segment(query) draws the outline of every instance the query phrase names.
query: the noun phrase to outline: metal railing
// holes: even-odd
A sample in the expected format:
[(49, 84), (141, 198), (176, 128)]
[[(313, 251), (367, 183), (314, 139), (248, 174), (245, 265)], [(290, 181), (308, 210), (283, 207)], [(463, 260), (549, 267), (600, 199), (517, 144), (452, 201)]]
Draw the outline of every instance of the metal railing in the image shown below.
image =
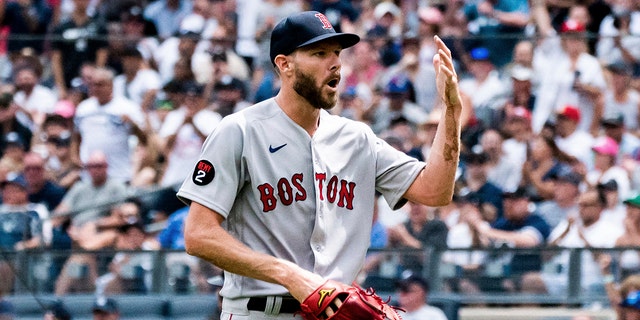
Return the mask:
[[(425, 250), (401, 250), (395, 249), (371, 250), (369, 254), (383, 257), (380, 264), (364, 276), (363, 284), (385, 294), (394, 294), (396, 282), (409, 273), (419, 273), (431, 283), (431, 295), (444, 299), (453, 299), (462, 304), (493, 304), (506, 305), (529, 304), (580, 306), (592, 303), (608, 304), (608, 300), (602, 285), (602, 275), (586, 273), (594, 266), (590, 257), (606, 253), (612, 257), (611, 269), (617, 281), (636, 270), (621, 267), (620, 257), (624, 253), (639, 254), (640, 248), (626, 248), (607, 249), (559, 248), (544, 248), (516, 249), (512, 248)], [(13, 287), (9, 293), (17, 295), (34, 294), (55, 294), (62, 280), (77, 281), (87, 284), (113, 271), (110, 267), (114, 260), (122, 259), (124, 255), (135, 256), (136, 265), (120, 266), (117, 276), (129, 283), (119, 294), (153, 294), (174, 295), (212, 293), (214, 287), (202, 286), (206, 279), (215, 275), (216, 270), (207, 270), (210, 264), (194, 258), (181, 251), (162, 250), (154, 251), (43, 251), (3, 251), (0, 262), (8, 262), (12, 274), (4, 273), (0, 275), (1, 282), (14, 281)], [(565, 283), (564, 289), (554, 292), (536, 292), (521, 281), (525, 274), (535, 274), (553, 279), (554, 284)], [(450, 261), (450, 254), (478, 254), (484, 257), (477, 269), (471, 272)], [(522, 259), (540, 260), (539, 268), (524, 272), (512, 269), (515, 260), (522, 263)], [(74, 289), (62, 294), (95, 293), (105, 289), (99, 285), (89, 285), (85, 291)], [(467, 281), (477, 285), (477, 291), (467, 291), (454, 287), (453, 282)], [(517, 284), (512, 287), (501, 287), (503, 281), (513, 281)], [(84, 260), (73, 266), (73, 257), (84, 256)], [(559, 254), (567, 257), (566, 263), (557, 263)], [(585, 283), (585, 275), (590, 283)]]

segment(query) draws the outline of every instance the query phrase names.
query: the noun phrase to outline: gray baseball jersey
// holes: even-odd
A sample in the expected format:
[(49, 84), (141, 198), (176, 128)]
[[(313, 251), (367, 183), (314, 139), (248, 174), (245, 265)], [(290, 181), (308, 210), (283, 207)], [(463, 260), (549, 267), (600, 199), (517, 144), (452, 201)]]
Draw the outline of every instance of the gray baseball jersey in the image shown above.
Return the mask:
[[(319, 127), (312, 137), (284, 113), (272, 98), (236, 113), (225, 117), (204, 143), (202, 154), (192, 174), (186, 179), (178, 192), (178, 196), (187, 203), (194, 201), (214, 210), (226, 218), (224, 226), (229, 233), (254, 250), (287, 260), (326, 278), (351, 283), (360, 269), (369, 245), (375, 190), (380, 191), (392, 208), (402, 202), (402, 196), (425, 164), (395, 149), (376, 136), (366, 124), (353, 121), (321, 111)], [(287, 294), (285, 287), (227, 273), (221, 295), (230, 298), (264, 295)]]

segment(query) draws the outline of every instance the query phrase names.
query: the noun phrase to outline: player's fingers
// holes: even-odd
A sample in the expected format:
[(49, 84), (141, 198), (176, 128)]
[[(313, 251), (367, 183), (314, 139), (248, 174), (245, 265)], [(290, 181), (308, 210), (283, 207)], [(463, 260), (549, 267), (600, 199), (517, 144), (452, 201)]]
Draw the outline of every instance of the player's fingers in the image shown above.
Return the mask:
[(332, 301), (332, 302), (325, 310), (326, 319), (327, 318), (329, 318), (333, 316), (341, 306), (344, 303), (339, 299), (341, 298), (336, 298), (336, 299)]

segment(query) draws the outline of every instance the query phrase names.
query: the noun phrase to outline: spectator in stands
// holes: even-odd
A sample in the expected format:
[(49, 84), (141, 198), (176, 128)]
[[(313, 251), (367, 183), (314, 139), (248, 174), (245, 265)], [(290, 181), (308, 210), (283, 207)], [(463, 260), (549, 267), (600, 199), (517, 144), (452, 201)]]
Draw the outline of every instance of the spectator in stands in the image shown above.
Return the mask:
[[(261, 53), (269, 52), (270, 48), (270, 42), (271, 32), (276, 23), (294, 13), (302, 11), (301, 3), (296, 1), (278, 0), (261, 1), (258, 5), (257, 15), (255, 18), (256, 29), (255, 34), (255, 38)], [(253, 79), (262, 79), (265, 73), (271, 73), (273, 69), (273, 64), (269, 59), (267, 54), (260, 54), (253, 61), (254, 72), (260, 73), (255, 75)]]
[[(581, 194), (578, 199), (579, 211), (579, 216), (570, 215), (554, 228), (549, 238), (549, 245), (567, 248), (609, 248), (613, 247), (617, 238), (622, 234), (622, 230), (611, 222), (601, 218), (601, 214), (606, 204), (606, 200), (603, 195), (593, 188)], [(528, 274), (523, 281), (523, 289), (531, 290), (537, 293), (545, 293), (560, 295), (566, 292), (568, 284), (569, 262), (570, 251), (560, 251), (549, 264), (555, 266), (555, 272), (537, 273)], [(593, 294), (602, 293), (604, 289), (600, 269), (595, 257), (596, 253), (586, 250), (581, 252), (581, 283), (583, 292)]]
[(605, 114), (600, 122), (605, 136), (612, 138), (619, 146), (619, 151), (617, 157), (618, 164), (624, 165), (625, 161), (633, 157), (634, 151), (640, 147), (640, 139), (628, 130), (625, 124), (625, 118), (623, 114), (618, 112), (619, 113)]
[(51, 66), (59, 98), (66, 98), (70, 87), (72, 79), (79, 76), (81, 67), (84, 63), (88, 62), (95, 63), (96, 66), (101, 67), (106, 65), (108, 54), (106, 38), (107, 32), (106, 28), (96, 17), (92, 17), (87, 14), (89, 1), (85, 0), (74, 0), (74, 10), (71, 14), (71, 18), (62, 22), (53, 29), (52, 53), (51, 58)]
[(11, 92), (4, 89), (0, 89), (0, 128), (2, 128), (2, 133), (4, 138), (0, 141), (0, 154), (4, 155), (7, 143), (20, 142), (24, 151), (31, 149), (31, 143), (33, 136), (32, 129), (23, 124), (17, 119), (16, 114), (18, 112), (19, 108), (17, 104), (12, 103), (13, 95)]
[(144, 253), (128, 252), (149, 249), (145, 244), (147, 240), (143, 222), (140, 220), (132, 223), (129, 221), (125, 224), (117, 227), (117, 237), (115, 240), (114, 248), (119, 251), (115, 255), (108, 266), (108, 273), (101, 276), (96, 280), (96, 291), (101, 293), (112, 294), (141, 294), (146, 293), (148, 289), (145, 283), (146, 271), (151, 269), (152, 260), (150, 255)]
[(501, 127), (502, 132), (508, 137), (503, 143), (503, 149), (506, 157), (511, 161), (521, 168), (527, 160), (528, 150), (530, 142), (534, 136), (531, 127), (531, 113), (524, 107), (514, 108), (505, 113), (505, 120)]
[(437, 95), (436, 84), (434, 78), (435, 72), (432, 61), (429, 61), (420, 55), (422, 50), (427, 47), (434, 47), (433, 36), (429, 37), (421, 38), (412, 35), (408, 35), (402, 38), (402, 56), (398, 62), (388, 67), (384, 74), (384, 79), (392, 78), (396, 76), (406, 76), (412, 84), (421, 84), (412, 86), (412, 92), (410, 96), (411, 101), (417, 104), (426, 112), (430, 112), (436, 109), (443, 108)]
[[(640, 246), (640, 196), (637, 196), (624, 201), (626, 215), (623, 222), (624, 228), (624, 233), (615, 240), (615, 247), (635, 247)], [(625, 250), (620, 252), (618, 266), (620, 269), (620, 273), (623, 278), (629, 275), (640, 272), (640, 256), (636, 250)], [(605, 285), (607, 284), (605, 280)]]
[(71, 320), (72, 318), (71, 314), (64, 305), (61, 301), (57, 301), (47, 306), (42, 320)]
[(171, 112), (166, 118), (160, 130), (159, 135), (162, 140), (164, 153), (167, 160), (167, 166), (161, 181), (162, 186), (170, 186), (183, 181), (185, 176), (184, 169), (187, 166), (194, 165), (197, 160), (202, 144), (221, 119), (219, 114), (206, 108), (206, 103), (203, 95), (204, 87), (197, 82), (185, 83), (182, 90), (184, 97), (184, 103), (177, 109)]
[[(434, 209), (417, 203), (409, 202), (409, 221), (392, 227), (387, 230), (388, 236), (389, 246), (395, 248), (403, 248), (423, 250), (430, 247), (437, 248), (442, 248), (446, 247), (446, 242), (448, 229), (445, 223), (436, 217), (434, 217)], [(423, 267), (423, 258), (421, 253), (406, 253), (402, 258), (400, 263), (403, 270), (412, 272), (415, 274), (421, 274)]]
[[(518, 41), (514, 48), (512, 61), (507, 65), (503, 69), (504, 72), (512, 77), (517, 74), (519, 75), (521, 71), (526, 71), (531, 75), (531, 79), (532, 83), (537, 85), (537, 75), (535, 74), (535, 70), (533, 70), (533, 64), (535, 44), (531, 40), (527, 39), (523, 39)], [(522, 69), (518, 71), (514, 71), (514, 68), (519, 68)], [(531, 110), (533, 108), (527, 108)]]
[(3, 153), (0, 159), (0, 174), (5, 175), (12, 173), (13, 174), (18, 174), (23, 171), (24, 166), (22, 162), (25, 153), (28, 148), (17, 132), (10, 132), (2, 139), (3, 145)]
[(125, 198), (126, 194), (126, 186), (123, 182), (108, 176), (108, 164), (106, 156), (103, 152), (97, 151), (91, 154), (84, 167), (88, 172), (90, 179), (86, 181), (84, 180), (77, 183), (68, 191), (58, 207), (54, 211), (54, 225), (61, 225), (65, 220), (70, 219), (76, 225), (81, 225), (87, 222), (95, 220), (108, 214), (108, 205), (114, 201)]
[(572, 167), (579, 164), (577, 159), (563, 152), (556, 144), (552, 137), (537, 135), (531, 142), (527, 159), (522, 168), (522, 178), (521, 185), (527, 187), (530, 195), (535, 202), (552, 199), (555, 184), (550, 179), (555, 176), (565, 167)]
[(213, 62), (210, 56), (212, 52), (224, 52), (226, 56), (226, 62), (228, 66), (228, 73), (244, 82), (251, 80), (251, 68), (243, 58), (238, 55), (234, 49), (234, 45), (236, 39), (233, 34), (233, 30), (226, 26), (220, 25), (210, 34), (205, 34), (209, 39), (209, 46), (201, 46), (207, 49), (203, 53), (203, 60), (194, 61), (198, 64), (194, 71), (197, 75), (197, 80), (202, 83), (212, 81), (211, 76), (215, 76), (211, 69), (213, 66)]
[(532, 68), (518, 64), (511, 67), (508, 72), (510, 79), (511, 90), (509, 98), (504, 107), (504, 114), (508, 115), (513, 108), (522, 107), (530, 112), (534, 107), (536, 99), (536, 92), (534, 87), (534, 72)]
[(146, 143), (144, 115), (139, 105), (124, 97), (115, 95), (113, 88), (114, 73), (106, 69), (97, 69), (92, 76), (90, 87), (91, 98), (84, 101), (79, 105), (75, 114), (75, 121), (77, 128), (76, 138), (79, 144), (79, 159), (85, 163), (94, 151), (101, 151), (106, 154), (109, 165), (109, 177), (125, 181), (130, 181), (132, 173), (132, 158), (129, 143), (129, 138), (132, 134), (136, 135), (141, 143)]
[(24, 115), (28, 116), (27, 123), (32, 128), (39, 128), (43, 123), (47, 114), (54, 113), (57, 100), (55, 93), (50, 89), (40, 84), (41, 76), (34, 66), (23, 66), (18, 69), (14, 70), (14, 80), (16, 91), (13, 97), (13, 102), (19, 106)]
[[(469, 224), (477, 230), (484, 245), (499, 247), (504, 246), (516, 248), (532, 248), (544, 246), (550, 231), (550, 227), (541, 216), (531, 210), (528, 194), (524, 188), (518, 188), (516, 191), (503, 193), (504, 205), (504, 216), (491, 225), (478, 214), (469, 217)], [(540, 271), (542, 267), (542, 259), (539, 253), (515, 253), (492, 258), (492, 263), (500, 264), (500, 271), (499, 275), (503, 281), (498, 286), (500, 290), (514, 291), (521, 287), (519, 283), (523, 274), (533, 271)]]
[(586, 176), (586, 180), (588, 184), (594, 187), (599, 184), (605, 183), (611, 180), (616, 180), (618, 192), (620, 202), (625, 199), (630, 197), (630, 182), (628, 174), (626, 170), (617, 164), (619, 150), (619, 146), (615, 140), (607, 136), (597, 138), (592, 147), (594, 158), (594, 169), (589, 171)]
[(29, 197), (29, 201), (33, 203), (40, 203), (45, 205), (47, 210), (51, 211), (55, 209), (61, 201), (65, 193), (64, 189), (48, 179), (45, 169), (45, 159), (39, 154), (33, 152), (29, 152), (23, 157), (24, 169), (24, 178), (27, 183)]
[[(630, 275), (625, 277), (617, 289), (611, 280), (607, 285), (607, 294), (611, 305), (615, 310), (617, 315), (616, 319), (627, 320), (638, 319), (640, 316), (640, 275)], [(612, 278), (614, 276), (609, 274)]]
[(584, 177), (569, 167), (564, 167), (550, 176), (553, 186), (553, 197), (538, 204), (538, 213), (542, 216), (552, 229), (556, 227), (560, 222), (566, 219), (570, 216), (576, 216), (578, 209), (577, 200), (580, 193), (580, 189)]
[[(50, 136), (47, 140), (49, 155), (48, 172), (52, 178), (53, 183), (64, 189), (65, 193), (80, 179), (82, 171), (82, 167), (75, 162), (72, 158), (71, 149), (71, 138), (68, 133), (62, 136)], [(55, 209), (54, 206), (51, 210)]]
[[(26, 181), (21, 176), (14, 176), (0, 183), (2, 198), (2, 204), (0, 204), (0, 250), (7, 251), (21, 251), (27, 249), (32, 249), (42, 247), (43, 243), (43, 239), (42, 220), (32, 204), (28, 200)], [(13, 259), (9, 260), (3, 258), (0, 262), (0, 270), (12, 270), (7, 277), (3, 275), (0, 279), (0, 289), (13, 290), (13, 271), (16, 267), (16, 265), (9, 267), (8, 263), (14, 263)]]
[[(70, 237), (73, 241), (74, 249), (88, 250), (92, 251), (108, 249), (126, 249), (136, 238), (126, 238), (129, 229), (128, 225), (140, 224), (142, 220), (139, 203), (133, 199), (127, 199), (112, 208), (109, 215), (87, 222), (82, 225), (71, 225), (68, 231)], [(76, 292), (88, 292), (96, 290), (99, 294), (104, 292), (105, 283), (96, 283), (101, 267), (98, 262), (107, 257), (99, 257), (95, 254), (73, 253), (65, 263), (57, 280), (55, 291), (58, 295)], [(122, 238), (127, 240), (130, 242), (122, 242)]]
[(201, 38), (200, 30), (195, 31), (187, 29), (182, 29), (174, 36), (163, 41), (155, 53), (154, 58), (157, 69), (164, 84), (175, 78), (174, 67), (177, 61), (182, 60), (187, 61), (191, 61), (191, 68), (194, 74), (201, 72), (197, 68), (197, 64), (198, 58), (195, 57), (199, 55), (203, 59), (208, 58), (204, 52), (196, 52), (197, 45)]
[(43, 240), (42, 220), (41, 215), (47, 217), (48, 213), (44, 207), (36, 205), (28, 201), (27, 183), (23, 177), (14, 175), (1, 183), (0, 186), (2, 193), (2, 202), (0, 205), (0, 222), (2, 226), (0, 233), (0, 247), (6, 250), (20, 250), (37, 248), (43, 246)]
[(530, 22), (529, 5), (527, 1), (499, 1), (481, 1), (477, 3), (468, 3), (465, 7), (465, 12), (468, 23), (467, 27), (472, 35), (483, 35), (483, 39), (480, 39), (477, 45), (486, 47), (493, 52), (492, 57), (492, 62), (500, 68), (509, 62), (512, 56), (513, 49), (519, 39), (525, 35), (525, 26)]
[(624, 127), (632, 133), (637, 134), (640, 129), (639, 118), (640, 120), (640, 94), (631, 86), (633, 65), (621, 62), (614, 62), (605, 66), (609, 76), (608, 86), (604, 92), (604, 105), (603, 118), (612, 118), (621, 115), (624, 121)]
[(7, 42), (7, 51), (12, 55), (19, 54), (23, 49), (35, 51), (38, 56), (44, 52), (44, 39), (49, 29), (49, 25), (52, 19), (52, 9), (49, 2), (42, 0), (31, 0), (22, 2), (7, 2), (2, 4), (0, 19), (2, 27), (7, 27), (10, 31), (10, 36)]
[(604, 183), (601, 183), (596, 186), (596, 189), (601, 193), (602, 193), (606, 200), (606, 204), (605, 208), (602, 213), (602, 218), (607, 220), (618, 226), (621, 230), (623, 228), (625, 216), (626, 216), (626, 210), (623, 202), (624, 198), (620, 200), (618, 186), (617, 181), (612, 179)]
[(135, 47), (126, 47), (120, 56), (123, 68), (123, 74), (119, 75), (114, 78), (113, 91), (114, 96), (123, 96), (137, 104), (145, 111), (150, 110), (154, 102), (157, 91), (162, 87), (160, 76), (155, 70), (145, 67), (142, 53)]
[[(456, 207), (457, 219), (450, 227), (447, 237), (447, 248), (480, 248), (481, 244), (478, 232), (471, 224), (469, 219), (478, 215), (482, 216), (480, 199), (476, 193), (463, 190), (452, 197)], [(483, 264), (486, 258), (486, 253), (481, 251), (448, 251), (443, 254), (442, 261), (454, 269), (446, 283), (448, 291), (470, 294), (479, 292), (478, 284), (472, 279), (482, 275), (483, 269)]]
[(352, 87), (362, 91), (371, 93), (374, 89), (377, 82), (384, 71), (384, 67), (380, 64), (380, 57), (370, 41), (361, 41), (350, 50), (345, 52), (345, 56), (350, 62), (343, 67), (347, 67), (344, 71), (346, 73), (344, 83), (345, 88)]
[(220, 114), (223, 117), (243, 109), (251, 105), (251, 103), (245, 100), (247, 91), (244, 83), (240, 80), (229, 75), (227, 75), (219, 79), (213, 86), (213, 97), (211, 106), (213, 110)]
[(581, 112), (579, 108), (570, 105), (566, 105), (559, 109), (556, 114), (555, 131), (555, 141), (557, 146), (563, 151), (579, 160), (589, 169), (593, 167), (593, 157), (590, 148), (593, 144), (594, 140), (593, 136), (587, 131), (578, 130), (578, 126), (581, 118)]
[(640, 29), (638, 25), (640, 17), (637, 12), (632, 1), (614, 1), (614, 10), (603, 19), (600, 25), (596, 50), (596, 55), (601, 62), (606, 65), (616, 61), (623, 61), (631, 67), (630, 71), (636, 70), (640, 59), (640, 42), (637, 37), (640, 33)]
[(405, 311), (402, 315), (402, 319), (409, 320), (422, 320), (426, 319), (441, 320), (447, 320), (446, 316), (442, 310), (436, 307), (429, 305), (428, 297), (430, 292), (430, 287), (427, 281), (421, 277), (416, 275), (412, 275), (402, 280), (397, 284), (398, 300), (399, 304)]
[(143, 16), (143, 8), (137, 5), (133, 5), (120, 13), (120, 20), (122, 23), (122, 29), (125, 40), (125, 46), (134, 46), (141, 52), (143, 57), (146, 62), (151, 63), (153, 62), (153, 56), (160, 44), (157, 35), (157, 30), (154, 24)]
[(92, 310), (93, 316), (93, 320), (116, 320), (120, 319), (120, 311), (117, 302), (112, 298), (102, 297), (98, 297), (95, 301)]
[(532, 9), (534, 20), (543, 39), (541, 44), (537, 48), (535, 56), (535, 63), (541, 76), (539, 89), (533, 113), (533, 126), (534, 132), (539, 132), (544, 124), (552, 114), (553, 110), (559, 106), (572, 105), (579, 107), (581, 112), (578, 129), (596, 135), (599, 129), (599, 123), (603, 108), (602, 94), (606, 86), (601, 66), (598, 60), (588, 52), (588, 45), (586, 37), (586, 25), (576, 20), (567, 20), (562, 23), (559, 37), (551, 24), (548, 11), (543, 2), (535, 2)]
[(503, 216), (503, 202), (502, 195), (503, 191), (492, 182), (488, 181), (487, 166), (489, 159), (487, 153), (477, 148), (473, 148), (461, 155), (461, 161), (463, 165), (463, 173), (461, 177), (458, 181), (458, 188), (467, 192), (471, 192), (475, 193), (479, 200), (486, 219), (492, 223)]
[(179, 31), (180, 25), (183, 19), (192, 12), (192, 2), (184, 0), (161, 0), (147, 5), (144, 9), (144, 18), (150, 20), (154, 24), (161, 39), (166, 39), (172, 36)]
[(460, 80), (460, 92), (470, 97), (474, 112), (477, 118), (483, 123), (485, 127), (493, 127), (499, 125), (497, 119), (505, 102), (504, 94), (506, 90), (504, 85), (500, 78), (495, 66), (491, 60), (491, 56), (496, 54), (485, 47), (476, 47), (469, 52), (467, 66), (470, 76)]
[(373, 112), (373, 121), (371, 125), (375, 133), (380, 133), (388, 129), (395, 120), (402, 118), (409, 122), (414, 127), (426, 121), (428, 117), (428, 113), (418, 105), (410, 101), (409, 97), (412, 91), (413, 85), (407, 77), (402, 75), (399, 75), (392, 78), (385, 86), (384, 92), (385, 96), (375, 108)]
[(480, 145), (482, 149), (487, 155), (487, 160), (486, 164), (487, 170), (487, 180), (502, 190), (507, 191), (513, 191), (519, 186), (522, 175), (521, 167), (512, 160), (506, 156), (503, 147), (503, 137), (497, 130), (489, 129), (482, 133), (480, 140)]

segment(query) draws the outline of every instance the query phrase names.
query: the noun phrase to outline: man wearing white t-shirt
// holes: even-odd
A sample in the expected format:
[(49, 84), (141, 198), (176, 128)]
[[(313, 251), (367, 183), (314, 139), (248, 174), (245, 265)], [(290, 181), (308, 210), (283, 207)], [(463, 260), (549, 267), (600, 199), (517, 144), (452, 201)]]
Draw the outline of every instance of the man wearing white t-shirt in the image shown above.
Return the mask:
[[(548, 238), (550, 245), (566, 248), (610, 248), (614, 246), (616, 240), (625, 230), (611, 221), (601, 218), (606, 202), (605, 197), (595, 190), (588, 190), (578, 197), (579, 216), (570, 216), (555, 227)], [(522, 288), (542, 288), (551, 294), (563, 294), (567, 290), (570, 252), (566, 250), (561, 252), (548, 263), (554, 266), (555, 273), (530, 274), (526, 276)], [(604, 292), (603, 281), (599, 266), (591, 251), (586, 250), (581, 253), (581, 287), (588, 293)]]
[(163, 141), (166, 159), (168, 163), (161, 181), (161, 186), (170, 186), (182, 182), (187, 174), (184, 169), (195, 165), (198, 159), (202, 145), (205, 139), (213, 130), (222, 118), (219, 113), (206, 109), (206, 102), (203, 96), (204, 87), (196, 82), (188, 82), (183, 85), (182, 94), (184, 97), (184, 103), (177, 109), (169, 113), (165, 119), (160, 129), (159, 134)]
[(565, 105), (556, 112), (556, 134), (555, 141), (559, 149), (570, 155), (575, 157), (583, 163), (590, 169), (593, 167), (593, 163), (591, 147), (593, 145), (594, 139), (592, 135), (586, 131), (579, 130), (578, 126), (581, 120), (581, 111), (577, 107), (569, 105)]
[(18, 120), (25, 125), (31, 126), (33, 122), (44, 121), (44, 115), (53, 113), (57, 99), (56, 94), (50, 89), (39, 84), (40, 78), (38, 72), (33, 67), (25, 66), (15, 70), (14, 82), (17, 90), (13, 98), (14, 103), (21, 107), (26, 114), (17, 114)]
[(142, 68), (143, 60), (142, 53), (134, 47), (125, 49), (121, 56), (123, 68), (123, 74), (116, 76), (114, 80), (114, 96), (124, 96), (140, 106), (144, 110), (150, 110), (155, 98), (157, 92), (162, 86), (160, 75), (154, 70), (147, 68)]
[(76, 138), (79, 142), (79, 157), (82, 162), (86, 162), (90, 154), (96, 151), (103, 151), (107, 156), (109, 170), (108, 174), (112, 178), (128, 181), (132, 176), (131, 152), (129, 143), (131, 134), (135, 134), (140, 141), (144, 142), (146, 137), (142, 129), (144, 125), (144, 116), (140, 106), (122, 96), (114, 96), (113, 91), (113, 83), (114, 75), (111, 70), (100, 68), (95, 71), (89, 86), (91, 97), (78, 104), (74, 120), (78, 134)]

